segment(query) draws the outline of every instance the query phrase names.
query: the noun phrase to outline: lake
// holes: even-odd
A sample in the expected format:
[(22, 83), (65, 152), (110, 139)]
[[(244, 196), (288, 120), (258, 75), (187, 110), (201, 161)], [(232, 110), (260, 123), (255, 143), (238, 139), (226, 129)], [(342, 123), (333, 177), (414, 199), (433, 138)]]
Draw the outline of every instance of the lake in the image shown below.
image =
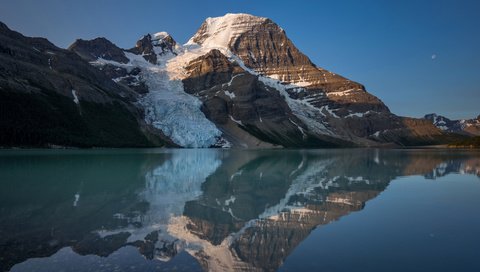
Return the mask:
[(480, 271), (480, 152), (455, 150), (398, 150), (376, 149), (300, 150), (143, 149), (121, 149), (117, 150), (0, 150), (0, 271), (237, 271)]

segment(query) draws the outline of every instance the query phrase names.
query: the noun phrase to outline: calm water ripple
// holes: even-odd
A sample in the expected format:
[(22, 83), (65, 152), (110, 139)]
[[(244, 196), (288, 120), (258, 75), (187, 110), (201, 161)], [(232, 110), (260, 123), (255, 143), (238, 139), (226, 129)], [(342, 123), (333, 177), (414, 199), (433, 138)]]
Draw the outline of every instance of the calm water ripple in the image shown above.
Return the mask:
[(244, 271), (480, 271), (480, 177), (480, 151), (343, 149), (339, 150), (286, 150), (147, 149), (139, 150), (0, 150), (0, 271)]

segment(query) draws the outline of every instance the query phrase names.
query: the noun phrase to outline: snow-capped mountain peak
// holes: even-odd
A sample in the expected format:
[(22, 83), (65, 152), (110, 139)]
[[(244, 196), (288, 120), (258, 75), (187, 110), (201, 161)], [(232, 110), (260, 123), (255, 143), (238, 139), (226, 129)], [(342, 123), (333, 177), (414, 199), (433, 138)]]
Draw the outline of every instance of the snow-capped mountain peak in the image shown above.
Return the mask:
[(162, 31), (160, 32), (159, 32), (152, 34), (152, 38), (155, 39), (162, 39), (171, 35), (168, 32)]
[[(143, 36), (132, 49), (117, 52), (126, 60), (87, 59), (93, 64), (110, 73), (113, 80), (138, 90), (141, 95), (137, 103), (144, 114), (145, 123), (161, 131), (168, 140), (181, 147), (203, 147), (218, 146), (249, 147), (281, 145), (285, 146), (374, 145), (393, 139), (398, 135), (408, 139), (411, 130), (421, 126), (428, 136), (442, 133), (426, 120), (409, 120), (392, 114), (382, 101), (367, 92), (362, 85), (317, 66), (293, 44), (283, 29), (270, 19), (246, 14), (227, 14), (221, 17), (207, 18), (194, 36), (184, 45), (179, 45), (166, 31)], [(76, 46), (74, 50), (88, 56), (93, 46)]]
[(211, 17), (207, 18), (195, 35), (191, 38), (187, 44), (199, 44), (204, 47), (215, 48), (228, 48), (231, 43), (239, 36), (244, 33), (253, 29), (253, 27), (261, 24), (269, 20), (268, 18), (255, 16), (249, 14), (239, 13), (240, 14), (227, 13), (226, 15), (219, 17)]
[(151, 35), (151, 37), (152, 43), (154, 47), (160, 47), (163, 51), (167, 50), (174, 53), (180, 49), (180, 47), (169, 33), (162, 31), (163, 32), (158, 32)]
[(480, 135), (480, 118), (474, 119), (470, 119), (452, 120), (448, 118), (437, 114), (434, 113), (430, 114), (424, 115), (424, 119), (426, 119), (433, 123), (436, 127), (444, 131), (463, 134), (472, 135)]

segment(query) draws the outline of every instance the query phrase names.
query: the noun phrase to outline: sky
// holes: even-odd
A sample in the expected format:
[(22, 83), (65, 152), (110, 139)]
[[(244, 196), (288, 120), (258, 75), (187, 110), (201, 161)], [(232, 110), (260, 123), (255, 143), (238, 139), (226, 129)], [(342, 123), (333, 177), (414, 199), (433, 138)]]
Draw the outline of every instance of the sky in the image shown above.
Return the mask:
[(221, 16), (227, 13), (246, 13), (269, 18), (281, 26), (295, 45), (317, 65), (365, 85), (368, 91), (381, 99), (394, 113), (404, 116), (419, 117), (433, 112), (455, 119), (476, 117), (480, 112), (480, 0), (414, 0), (391, 1), (355, 0), (347, 1), (297, 0), (293, 1), (269, 0), (203, 0), (147, 1), (83, 0), (79, 1), (51, 0), (0, 0), (0, 20), (11, 28), (25, 35), (45, 37), (60, 47), (67, 48), (76, 38), (89, 39), (103, 36), (123, 48), (131, 48), (143, 34), (168, 31), (178, 43), (184, 43), (195, 33), (205, 18)]

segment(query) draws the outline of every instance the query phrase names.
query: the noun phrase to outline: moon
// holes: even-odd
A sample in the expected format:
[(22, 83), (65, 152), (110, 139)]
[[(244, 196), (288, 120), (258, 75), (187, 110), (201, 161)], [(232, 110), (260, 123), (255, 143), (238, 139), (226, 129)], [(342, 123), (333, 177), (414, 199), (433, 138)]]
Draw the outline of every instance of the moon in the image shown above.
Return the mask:
[(431, 57), (432, 60), (434, 60), (438, 57), (437, 56), (436, 54), (432, 54)]

